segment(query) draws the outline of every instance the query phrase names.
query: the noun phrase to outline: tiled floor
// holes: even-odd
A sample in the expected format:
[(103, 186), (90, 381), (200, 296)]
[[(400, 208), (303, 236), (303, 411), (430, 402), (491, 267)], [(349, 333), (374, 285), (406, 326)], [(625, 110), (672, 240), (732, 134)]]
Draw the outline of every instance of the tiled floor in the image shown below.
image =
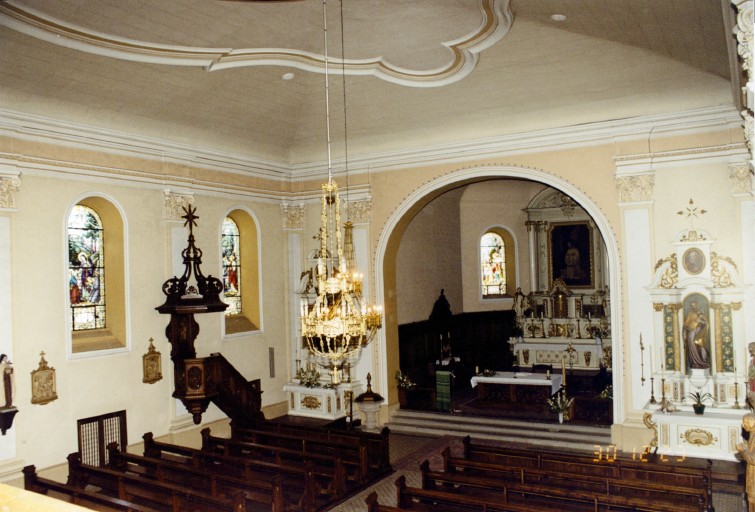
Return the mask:
[(429, 438), (391, 434), (390, 441), (391, 463), (395, 471), (372, 486), (331, 509), (335, 512), (366, 512), (365, 498), (373, 491), (377, 492), (380, 504), (391, 505), (396, 505), (396, 492), (394, 482), (401, 474), (406, 475), (408, 485), (415, 487), (421, 486), (420, 475), (418, 466), (427, 456), (439, 451), (453, 442), (453, 438)]

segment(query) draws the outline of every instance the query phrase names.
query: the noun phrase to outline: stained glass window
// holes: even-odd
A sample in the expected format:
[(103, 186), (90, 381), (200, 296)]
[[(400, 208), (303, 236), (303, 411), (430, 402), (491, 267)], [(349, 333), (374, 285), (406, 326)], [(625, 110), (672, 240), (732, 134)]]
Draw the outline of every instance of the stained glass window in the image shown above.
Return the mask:
[(69, 293), (73, 331), (101, 329), (106, 327), (104, 246), (104, 234), (100, 217), (94, 209), (81, 205), (76, 205), (69, 216), (67, 229), (69, 256)]
[(230, 217), (226, 217), (223, 223), (221, 238), (224, 293), (225, 302), (230, 305), (225, 312), (226, 316), (242, 314), (241, 280), (240, 275), (241, 270), (240, 265), (240, 239), (238, 226)]
[(505, 247), (504, 242), (501, 236), (493, 232), (488, 232), (482, 236), (480, 246), (481, 261), (482, 297), (500, 296), (504, 295), (506, 290), (506, 280)]

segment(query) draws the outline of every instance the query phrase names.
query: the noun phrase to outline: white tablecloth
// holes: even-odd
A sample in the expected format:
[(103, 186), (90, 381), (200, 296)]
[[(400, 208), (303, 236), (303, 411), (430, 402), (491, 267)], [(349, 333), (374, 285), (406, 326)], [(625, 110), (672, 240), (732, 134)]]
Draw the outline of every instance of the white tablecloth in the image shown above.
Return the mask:
[(551, 385), (551, 395), (560, 389), (562, 381), (562, 375), (551, 373), (549, 380), (546, 374), (540, 373), (516, 372), (497, 372), (492, 376), (485, 376), (479, 375), (472, 377), (471, 382), (472, 387), (476, 387), (478, 383), (491, 384), (533, 385), (546, 386)]

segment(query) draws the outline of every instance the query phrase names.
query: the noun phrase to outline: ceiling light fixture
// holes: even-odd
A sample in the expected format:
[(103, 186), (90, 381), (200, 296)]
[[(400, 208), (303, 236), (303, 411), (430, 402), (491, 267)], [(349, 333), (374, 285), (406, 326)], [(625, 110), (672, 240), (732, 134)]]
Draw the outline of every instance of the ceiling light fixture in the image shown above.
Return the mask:
[[(333, 387), (340, 383), (344, 365), (355, 361), (362, 347), (372, 339), (382, 323), (382, 312), (380, 306), (367, 306), (362, 293), (362, 274), (356, 271), (349, 222), (346, 228), (349, 236), (342, 236), (341, 225), (340, 200), (337, 183), (333, 180), (330, 123), (328, 38), (327, 29), (327, 0), (323, 0), (324, 63), (328, 181), (322, 185), (320, 241), (316, 271), (317, 295), (312, 304), (302, 298), (300, 314), (302, 333), (317, 364), (329, 370)], [(348, 245), (348, 251), (344, 251), (344, 245)]]

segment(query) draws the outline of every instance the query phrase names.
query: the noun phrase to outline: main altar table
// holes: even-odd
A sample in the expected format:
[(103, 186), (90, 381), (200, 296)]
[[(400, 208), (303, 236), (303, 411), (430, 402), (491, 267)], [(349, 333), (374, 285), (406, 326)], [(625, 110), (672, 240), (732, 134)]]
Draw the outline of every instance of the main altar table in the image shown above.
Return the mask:
[(518, 372), (497, 372), (493, 375), (489, 376), (478, 375), (471, 378), (471, 386), (478, 388), (478, 401), (482, 404), (498, 407), (511, 408), (522, 410), (543, 410), (546, 406), (546, 400), (561, 388), (562, 376), (558, 374), (547, 375), (538, 373)]

